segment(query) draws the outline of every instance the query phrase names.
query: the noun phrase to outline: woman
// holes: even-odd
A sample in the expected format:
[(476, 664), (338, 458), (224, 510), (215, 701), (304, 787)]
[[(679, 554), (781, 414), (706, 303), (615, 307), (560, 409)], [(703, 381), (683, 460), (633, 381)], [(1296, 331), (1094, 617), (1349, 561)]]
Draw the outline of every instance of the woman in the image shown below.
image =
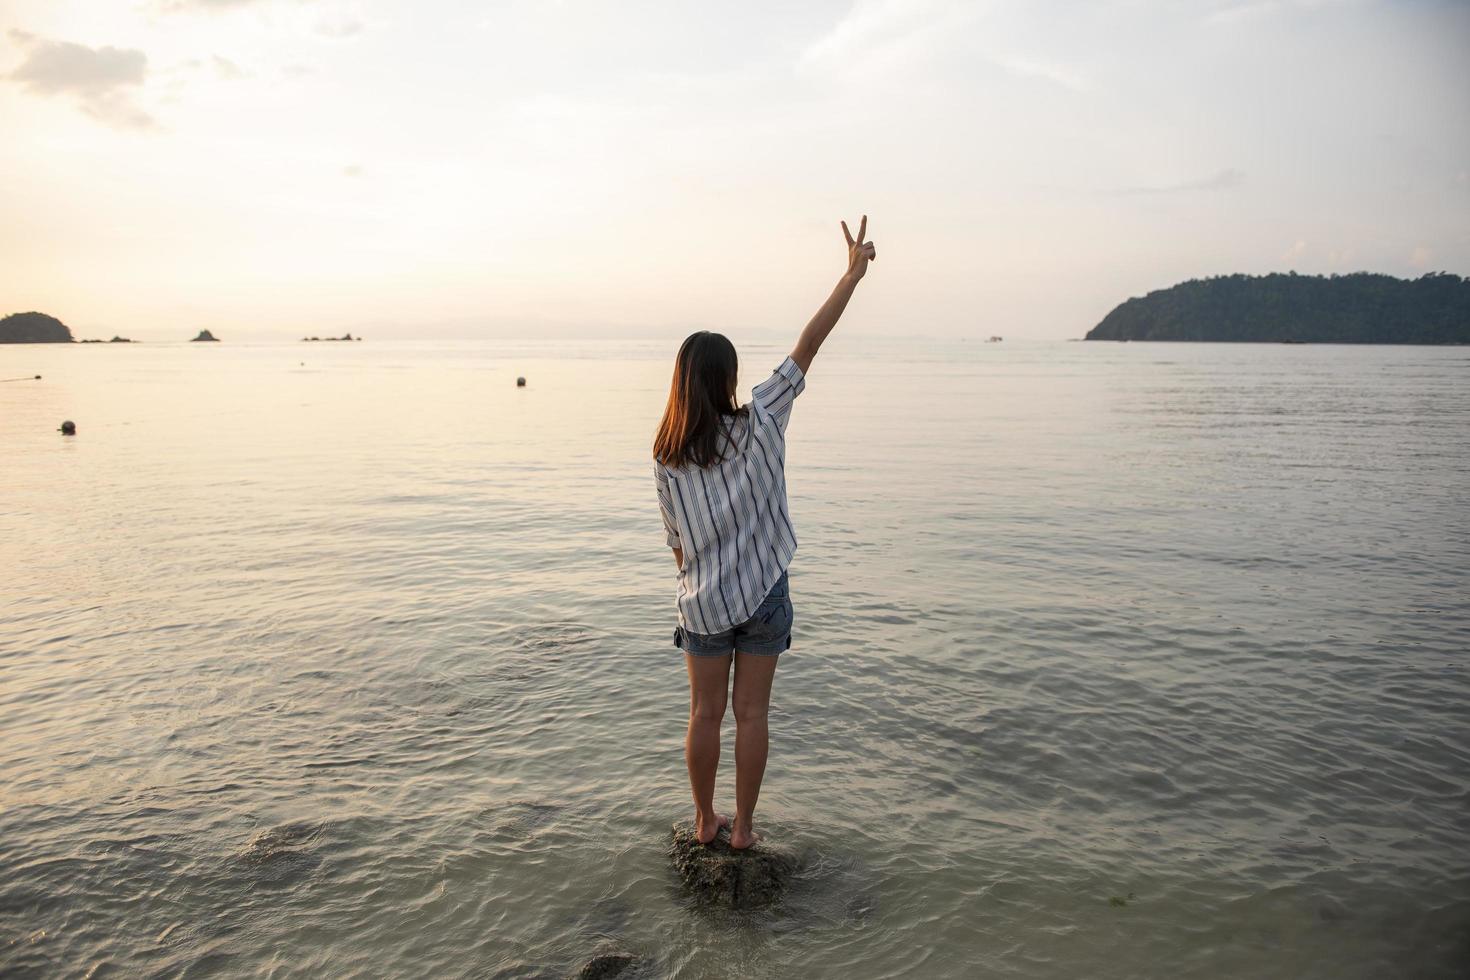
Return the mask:
[[(668, 542), (679, 570), (675, 643), (684, 649), (691, 696), (685, 748), (699, 840), (708, 844), (722, 828), (729, 827), (731, 848), (744, 849), (758, 841), (752, 822), (768, 754), (767, 706), (778, 655), (789, 648), (793, 612), (786, 571), (797, 546), (787, 507), (784, 471), (786, 425), (813, 358), (837, 322), (875, 254), (863, 217), (855, 240), (843, 221), (849, 265), (832, 293), (803, 330), (793, 350), (769, 379), (754, 388), (751, 404), (735, 403), (738, 365), (735, 349), (724, 336), (703, 330), (688, 337), (678, 352), (669, 398), (653, 444), (658, 497)], [(734, 663), (736, 798), (734, 822), (715, 810), (713, 798), (732, 659)]]

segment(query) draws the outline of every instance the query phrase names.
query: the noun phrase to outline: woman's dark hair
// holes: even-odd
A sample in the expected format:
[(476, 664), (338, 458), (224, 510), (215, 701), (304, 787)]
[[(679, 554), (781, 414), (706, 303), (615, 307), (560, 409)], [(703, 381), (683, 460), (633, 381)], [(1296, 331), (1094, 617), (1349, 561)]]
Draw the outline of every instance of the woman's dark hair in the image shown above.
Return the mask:
[(737, 351), (727, 338), (717, 333), (699, 331), (686, 338), (678, 353), (667, 405), (654, 439), (653, 454), (656, 460), (673, 469), (690, 463), (703, 468), (722, 459), (721, 439), (726, 438), (721, 419), (742, 414), (746, 411), (735, 403), (738, 368)]

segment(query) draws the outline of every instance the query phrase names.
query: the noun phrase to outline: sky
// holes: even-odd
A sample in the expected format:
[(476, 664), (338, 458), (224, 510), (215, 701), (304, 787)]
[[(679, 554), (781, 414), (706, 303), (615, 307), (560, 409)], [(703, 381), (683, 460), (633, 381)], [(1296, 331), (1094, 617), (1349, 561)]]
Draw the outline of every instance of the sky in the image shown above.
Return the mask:
[(1470, 3), (1438, 0), (1137, 0), (989, 2), (878, 0), (744, 3), (398, 0), (0, 0), (0, 314), (35, 309), (61, 317), (77, 335), (178, 341), (205, 327), (230, 340), (352, 332), (393, 338), (552, 335), (656, 336), (695, 329), (799, 331), (845, 267), (839, 220), (867, 215), (878, 255), (841, 329), (888, 336), (1079, 338), (1120, 301), (1190, 278), (1241, 272), (1470, 274)]

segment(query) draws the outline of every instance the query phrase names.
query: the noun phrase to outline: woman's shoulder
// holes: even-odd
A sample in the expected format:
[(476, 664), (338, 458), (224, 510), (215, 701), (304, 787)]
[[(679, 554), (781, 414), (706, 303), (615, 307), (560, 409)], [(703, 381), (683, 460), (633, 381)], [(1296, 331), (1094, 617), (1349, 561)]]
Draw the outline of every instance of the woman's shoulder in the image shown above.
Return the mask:
[(722, 432), (724, 438), (721, 447), (721, 462), (727, 462), (742, 455), (747, 444), (753, 417), (750, 404), (740, 406), (736, 413), (724, 417)]

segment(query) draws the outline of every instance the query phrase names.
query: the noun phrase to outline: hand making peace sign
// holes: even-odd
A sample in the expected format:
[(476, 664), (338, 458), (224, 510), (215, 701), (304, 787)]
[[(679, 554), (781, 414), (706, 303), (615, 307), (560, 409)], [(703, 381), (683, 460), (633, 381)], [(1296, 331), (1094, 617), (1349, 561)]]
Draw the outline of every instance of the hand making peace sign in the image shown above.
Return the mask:
[(865, 242), (867, 216), (863, 215), (861, 221), (859, 230), (855, 241), (844, 220), (840, 223), (847, 242), (849, 262), (848, 275), (853, 281), (859, 280), (865, 275), (868, 262), (876, 260), (876, 252), (874, 244), (870, 241)]

